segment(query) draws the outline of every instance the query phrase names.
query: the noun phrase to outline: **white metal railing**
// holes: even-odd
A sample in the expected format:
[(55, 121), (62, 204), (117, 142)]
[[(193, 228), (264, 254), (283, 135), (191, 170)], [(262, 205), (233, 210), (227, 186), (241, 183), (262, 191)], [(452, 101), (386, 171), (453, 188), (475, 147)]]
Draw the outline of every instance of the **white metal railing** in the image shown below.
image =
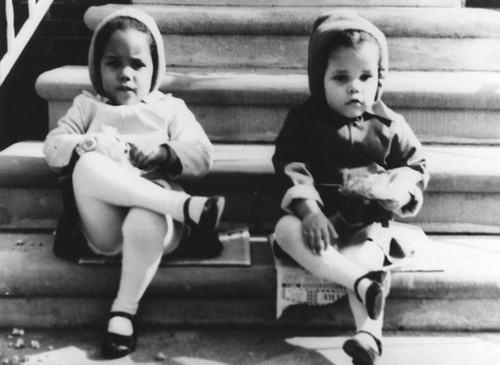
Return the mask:
[(7, 45), (7, 50), (0, 61), (0, 87), (15, 63), (46, 13), (54, 0), (28, 0), (28, 5), (29, 15), (16, 36), (15, 34), (14, 23), (14, 12), (12, 0), (6, 0), (5, 4), (6, 22), (7, 27), (6, 31)]

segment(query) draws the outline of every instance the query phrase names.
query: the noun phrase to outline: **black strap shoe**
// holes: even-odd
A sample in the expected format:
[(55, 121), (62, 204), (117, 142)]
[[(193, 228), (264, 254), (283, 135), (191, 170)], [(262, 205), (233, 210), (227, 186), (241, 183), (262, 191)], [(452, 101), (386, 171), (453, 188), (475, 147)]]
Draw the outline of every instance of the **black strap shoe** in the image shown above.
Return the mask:
[[(137, 343), (137, 336), (134, 328), (133, 334), (129, 336), (116, 334), (111, 332), (106, 331), (101, 346), (101, 354), (104, 358), (109, 359), (114, 359), (123, 357), (135, 351)], [(111, 312), (109, 318), (110, 319), (114, 317), (123, 317), (129, 319), (134, 327), (135, 316), (124, 312)]]
[[(368, 315), (371, 319), (376, 320), (379, 316), (384, 307), (385, 297), (382, 284), (386, 276), (386, 272), (382, 271), (371, 271), (357, 279), (354, 284), (354, 291), (358, 300), (364, 304), (367, 310)], [(364, 278), (372, 280), (372, 284), (367, 288), (364, 300), (363, 301), (361, 297), (358, 292), (358, 286), (361, 280), (366, 279)]]
[(193, 229), (199, 229), (205, 231), (214, 230), (218, 224), (224, 208), (225, 202), (224, 197), (220, 196), (214, 196), (208, 198), (204, 205), (202, 212), (200, 216), (199, 223), (194, 222), (189, 215), (189, 205), (191, 197), (186, 200), (183, 206), (184, 220), (187, 225)]
[(361, 340), (355, 336), (344, 343), (343, 348), (344, 352), (352, 358), (353, 364), (358, 365), (374, 365), (379, 357), (382, 355), (382, 345), (381, 341), (369, 332), (365, 331), (358, 331), (356, 334), (364, 333), (367, 334), (373, 338), (378, 348), (374, 348), (369, 344), (365, 343)]
[(225, 201), (224, 197), (220, 196), (215, 196), (207, 199), (200, 217), (199, 223), (195, 223), (189, 216), (189, 203), (191, 198), (188, 198), (184, 204), (183, 209), (186, 224), (190, 227), (189, 237), (180, 250), (178, 254), (182, 257), (200, 259), (206, 259), (215, 257), (219, 255), (223, 249), (223, 246), (219, 239), (219, 235), (215, 229), (219, 222), (224, 207)]

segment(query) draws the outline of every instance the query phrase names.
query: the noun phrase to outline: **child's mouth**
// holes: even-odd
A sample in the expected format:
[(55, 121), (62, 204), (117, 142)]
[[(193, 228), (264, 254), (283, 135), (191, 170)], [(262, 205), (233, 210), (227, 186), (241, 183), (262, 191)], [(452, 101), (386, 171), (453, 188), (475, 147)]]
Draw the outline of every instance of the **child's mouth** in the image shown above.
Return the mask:
[(134, 90), (133, 88), (124, 86), (121, 86), (117, 88), (119, 91), (128, 92), (133, 92)]
[(346, 104), (351, 105), (360, 105), (364, 104), (359, 100), (355, 99), (351, 100)]

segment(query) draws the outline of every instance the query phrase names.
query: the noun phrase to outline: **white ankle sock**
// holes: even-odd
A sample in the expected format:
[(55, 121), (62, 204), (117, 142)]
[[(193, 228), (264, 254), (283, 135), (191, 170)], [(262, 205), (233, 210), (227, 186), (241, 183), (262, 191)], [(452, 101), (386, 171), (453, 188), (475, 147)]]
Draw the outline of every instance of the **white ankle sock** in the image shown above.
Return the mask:
[(206, 197), (197, 196), (193, 196), (190, 201), (189, 204), (189, 210), (188, 208), (190, 218), (196, 223), (200, 223), (199, 222), (204, 205), (206, 202), (208, 198)]
[(357, 289), (358, 293), (361, 298), (363, 303), (364, 303), (366, 295), (366, 292), (368, 288), (372, 283), (372, 280), (371, 280), (367, 278), (363, 278), (359, 283)]
[(366, 333), (361, 332), (357, 332), (354, 337), (361, 343), (366, 345), (375, 350), (378, 352), (378, 347), (377, 343), (373, 337)]
[(122, 317), (117, 316), (111, 318), (108, 323), (108, 332), (116, 333), (117, 334), (121, 335), (128, 336), (132, 335), (133, 331), (132, 323), (129, 319)]

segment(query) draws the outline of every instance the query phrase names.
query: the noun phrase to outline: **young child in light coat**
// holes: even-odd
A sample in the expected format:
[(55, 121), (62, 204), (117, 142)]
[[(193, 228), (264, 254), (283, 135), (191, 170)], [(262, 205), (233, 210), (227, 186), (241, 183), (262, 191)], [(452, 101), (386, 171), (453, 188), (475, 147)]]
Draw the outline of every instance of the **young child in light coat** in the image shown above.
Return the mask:
[[(123, 254), (118, 293), (113, 303), (106, 333), (102, 342), (101, 353), (105, 358), (119, 358), (134, 351), (137, 339), (134, 322), (140, 300), (156, 272), (162, 256), (180, 250), (188, 230), (204, 255), (217, 254), (221, 249), (215, 230), (223, 210), (224, 198), (191, 196), (184, 192), (176, 181), (180, 178), (197, 179), (209, 172), (213, 159), (213, 148), (203, 129), (182, 100), (158, 91), (165, 69), (164, 49), (161, 35), (153, 19), (138, 9), (124, 9), (109, 15), (96, 28), (89, 51), (89, 72), (91, 81), (97, 95), (84, 92), (75, 98), (72, 106), (46, 138), (44, 152), (48, 165), (58, 171), (63, 171), (70, 177), (72, 193), (86, 243), (94, 252), (105, 255)], [(59, 240), (56, 253), (71, 256), (69, 242)], [(204, 244), (219, 245), (206, 251)], [(58, 226), (64, 231), (64, 223)]]

